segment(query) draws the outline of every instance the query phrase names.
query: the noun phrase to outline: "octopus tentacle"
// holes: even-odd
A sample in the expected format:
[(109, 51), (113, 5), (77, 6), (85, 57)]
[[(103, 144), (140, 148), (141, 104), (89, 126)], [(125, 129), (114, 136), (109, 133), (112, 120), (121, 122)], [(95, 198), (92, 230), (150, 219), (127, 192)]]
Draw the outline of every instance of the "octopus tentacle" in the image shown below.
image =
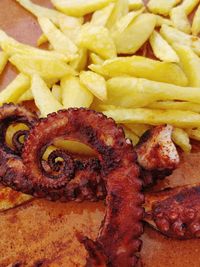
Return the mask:
[[(139, 170), (136, 164), (136, 155), (130, 141), (125, 139), (124, 134), (122, 129), (117, 127), (112, 119), (108, 119), (102, 114), (96, 112), (83, 109), (70, 109), (66, 111), (60, 111), (57, 113), (49, 115), (48, 118), (41, 121), (31, 130), (29, 136), (26, 141), (22, 156), (24, 164), (27, 168), (27, 175), (29, 180), (35, 185), (34, 180), (49, 180), (53, 179), (41, 170), (41, 165), (38, 161), (38, 155), (56, 138), (61, 137), (67, 139), (81, 142), (91, 147), (97, 152), (99, 160), (101, 164), (100, 175), (104, 181), (107, 193), (106, 201), (107, 207), (106, 215), (104, 221), (100, 230), (98, 239), (94, 242), (96, 248), (102, 247), (105, 255), (112, 266), (135, 266), (138, 260), (134, 254), (139, 251), (141, 244), (139, 238), (143, 230), (141, 221), (143, 214), (143, 209), (140, 207), (143, 202), (143, 196), (140, 192), (141, 188), (141, 182), (138, 178)], [(67, 191), (72, 178), (65, 186), (65, 190)], [(41, 184), (41, 187), (48, 191), (48, 187)], [(85, 175), (85, 170), (83, 170), (81, 175)], [(92, 182), (87, 177), (86, 172), (86, 180)], [(79, 183), (79, 189), (81, 189), (81, 184)]]
[(18, 152), (18, 154), (21, 154), (23, 147), (24, 144), (20, 141), (21, 136), (22, 137), (24, 137), (24, 141), (27, 137), (29, 132), (28, 130), (21, 130), (19, 131), (18, 131), (14, 134), (12, 138), (12, 142), (16, 152)]
[(187, 239), (200, 237), (200, 184), (190, 185), (167, 190), (161, 192), (153, 193), (149, 193), (145, 195), (145, 208), (146, 212), (145, 219), (148, 223), (165, 235), (173, 238), (180, 239)]

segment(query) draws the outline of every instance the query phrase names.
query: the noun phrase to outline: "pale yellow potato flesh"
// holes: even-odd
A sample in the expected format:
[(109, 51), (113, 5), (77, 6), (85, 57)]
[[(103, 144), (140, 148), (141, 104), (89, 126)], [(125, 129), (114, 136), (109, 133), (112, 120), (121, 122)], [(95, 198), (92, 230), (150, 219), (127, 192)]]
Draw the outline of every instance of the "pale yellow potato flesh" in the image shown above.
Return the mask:
[(192, 103), (193, 102), (177, 101), (157, 101), (159, 102), (155, 102), (147, 106), (152, 109), (162, 109), (185, 110), (189, 110), (195, 112), (200, 113), (200, 104)]
[(0, 75), (2, 73), (8, 61), (8, 57), (7, 53), (3, 52), (5, 51), (0, 51)]
[(153, 31), (152, 35), (151, 35), (149, 40), (153, 51), (155, 56), (162, 61), (167, 62), (179, 62), (179, 58), (174, 50), (157, 31)]
[(31, 89), (29, 89), (27, 90), (18, 98), (17, 103), (21, 103), (25, 101), (35, 100), (33, 99), (33, 95)]
[(167, 16), (168, 16), (171, 9), (175, 6), (181, 2), (181, 0), (150, 0), (147, 5), (148, 9), (153, 13), (162, 15)]
[(55, 98), (61, 103), (62, 101), (62, 90), (61, 86), (55, 84), (55, 85), (52, 86), (52, 93)]
[(87, 65), (88, 57), (88, 50), (85, 48), (79, 48), (79, 50), (78, 57), (73, 60), (69, 63), (70, 66), (77, 71), (81, 71), (85, 69)]
[(174, 143), (180, 147), (183, 151), (187, 153), (191, 152), (192, 147), (190, 143), (190, 139), (188, 133), (184, 130), (180, 128), (174, 128), (172, 134), (172, 139)]
[(41, 117), (45, 117), (49, 114), (57, 111), (63, 109), (63, 107), (53, 95), (49, 88), (47, 86), (43, 79), (39, 76), (40, 75), (35, 74), (32, 76), (31, 83), (31, 89), (35, 102), (35, 103), (39, 110), (41, 114)]
[(92, 16), (91, 21), (90, 21), (92, 25), (99, 26), (103, 26), (104, 28), (107, 24), (110, 17), (115, 6), (115, 4), (114, 3), (110, 3), (110, 4), (105, 7), (105, 8), (95, 11)]
[(199, 5), (195, 13), (192, 23), (192, 34), (194, 35), (198, 35), (200, 32), (200, 5)]
[(180, 59), (180, 65), (183, 70), (185, 73), (188, 79), (189, 84), (188, 85), (192, 87), (199, 87), (200, 89), (200, 77), (199, 73), (200, 69), (200, 58), (195, 54), (191, 48), (183, 45), (177, 44), (173, 46)]
[(134, 146), (138, 144), (139, 140), (139, 137), (133, 132), (129, 129), (124, 126), (123, 125), (124, 134), (125, 132), (125, 137), (131, 140), (133, 145), (134, 145)]
[(188, 134), (190, 138), (195, 140), (200, 141), (200, 127), (194, 127), (194, 129), (186, 129), (186, 131)]
[(129, 10), (134, 10), (142, 8), (144, 5), (144, 4), (143, 0), (131, 0), (127, 1), (129, 2)]
[(186, 15), (189, 15), (195, 8), (199, 3), (199, 0), (183, 0), (181, 4), (180, 5), (183, 9), (185, 11)]
[(142, 14), (137, 17), (132, 23), (130, 23), (128, 27), (122, 32), (116, 30), (112, 32), (112, 36), (114, 40), (117, 49), (117, 53), (122, 54), (134, 54), (148, 39), (152, 33), (155, 27), (156, 23), (156, 16), (152, 14), (149, 14), (145, 13), (147, 14)]
[(90, 53), (90, 63), (100, 65), (104, 62), (104, 60), (96, 54), (94, 53)]
[(45, 34), (43, 34), (45, 33), (41, 34), (39, 38), (37, 40), (37, 45), (38, 47), (46, 43), (47, 41), (48, 43), (48, 40)]
[(139, 137), (140, 137), (147, 131), (151, 128), (151, 126), (146, 124), (134, 124), (128, 123), (124, 125), (133, 132)]
[(103, 8), (112, 2), (115, 2), (115, 0), (51, 0), (52, 4), (60, 11), (66, 14), (71, 16), (80, 17), (95, 11)]
[(186, 13), (185, 12), (184, 8), (181, 6), (180, 6), (173, 8), (170, 12), (170, 18), (172, 22), (174, 27), (188, 34), (192, 33), (191, 32), (191, 26), (188, 18)]
[(107, 91), (106, 82), (104, 78), (102, 76), (95, 73), (91, 71), (82, 71), (80, 74), (80, 82), (95, 96), (99, 99), (103, 101), (106, 101), (107, 99)]
[(112, 118), (118, 123), (138, 123), (154, 125), (169, 124), (173, 126), (183, 128), (200, 127), (200, 114), (194, 112), (177, 110), (176, 111), (172, 110), (153, 110), (145, 108), (139, 108), (137, 109), (118, 109), (102, 112), (107, 116)]
[(29, 77), (21, 73), (17, 75), (17, 76), (4, 90), (0, 92), (0, 105), (2, 105), (5, 103), (9, 103), (11, 102), (16, 103), (19, 98), (30, 86), (30, 81)]
[(113, 58), (117, 56), (117, 53), (116, 48), (114, 42), (111, 37), (108, 29), (104, 27), (100, 26), (96, 26), (88, 24), (83, 27), (80, 36), (79, 46), (86, 48), (91, 51), (97, 54), (104, 59)]
[(89, 108), (93, 101), (93, 97), (94, 98), (91, 92), (82, 84), (81, 83), (79, 77), (67, 76), (62, 79), (61, 78), (62, 98), (62, 103), (64, 108), (71, 108), (75, 107), (78, 108), (82, 107)]
[(106, 77), (114, 77), (118, 76), (127, 75), (140, 78), (144, 78), (156, 81), (174, 84), (177, 85), (184, 86), (188, 85), (188, 80), (182, 69), (176, 64), (168, 62), (160, 62), (160, 61), (147, 58), (140, 56), (134, 56), (130, 57), (117, 57), (117, 58), (104, 61), (104, 63), (100, 65), (90, 65), (89, 68), (94, 71)]

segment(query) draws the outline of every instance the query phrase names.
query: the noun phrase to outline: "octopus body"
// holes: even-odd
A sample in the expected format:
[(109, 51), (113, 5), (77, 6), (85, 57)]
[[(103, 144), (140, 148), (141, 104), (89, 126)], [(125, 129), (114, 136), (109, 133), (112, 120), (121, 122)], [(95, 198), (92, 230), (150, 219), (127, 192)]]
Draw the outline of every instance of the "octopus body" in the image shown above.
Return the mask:
[[(82, 109), (71, 109), (61, 111), (57, 113), (51, 114), (45, 119), (40, 120), (30, 131), (26, 139), (21, 157), (3, 149), (0, 150), (0, 159), (2, 170), (1, 178), (3, 183), (17, 190), (40, 197), (44, 196), (54, 200), (59, 199), (63, 201), (82, 198), (87, 199), (87, 196), (99, 199), (98, 194), (101, 190), (97, 187), (102, 185), (103, 197), (106, 189), (106, 214), (96, 241), (88, 240), (85, 245), (89, 252), (88, 262), (92, 262), (94, 253), (91, 254), (91, 245), (87, 247), (88, 242), (93, 245), (99, 258), (104, 259), (105, 266), (136, 266), (138, 259), (135, 254), (140, 250), (141, 244), (139, 238), (143, 230), (142, 224), (143, 210), (142, 205), (144, 198), (140, 191), (142, 183), (139, 179), (139, 169), (136, 163), (136, 155), (130, 141), (126, 140), (122, 129), (116, 126), (113, 120), (107, 118), (102, 114), (93, 111)], [(99, 159), (91, 159), (83, 161), (74, 159), (72, 156), (61, 150), (53, 151), (49, 156), (47, 162), (43, 162), (43, 154), (46, 149), (57, 138), (79, 141), (89, 146), (96, 151)], [(97, 182), (99, 173), (99, 185)]]

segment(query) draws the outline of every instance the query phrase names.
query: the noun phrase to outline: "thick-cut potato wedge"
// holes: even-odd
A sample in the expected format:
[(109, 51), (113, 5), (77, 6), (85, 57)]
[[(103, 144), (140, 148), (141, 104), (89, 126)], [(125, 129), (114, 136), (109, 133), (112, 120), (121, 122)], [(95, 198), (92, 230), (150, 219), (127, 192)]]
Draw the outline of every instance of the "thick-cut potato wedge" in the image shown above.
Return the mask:
[(191, 151), (192, 147), (190, 143), (190, 140), (188, 135), (187, 132), (182, 129), (178, 128), (174, 128), (172, 134), (172, 139), (176, 145), (178, 145), (184, 152), (189, 153)]
[(17, 103), (22, 103), (20, 102), (26, 101), (33, 100), (33, 95), (31, 89), (26, 90), (19, 98), (18, 97)]
[(101, 26), (105, 27), (108, 21), (109, 17), (110, 17), (115, 5), (114, 3), (110, 3), (109, 5), (102, 9), (98, 10), (97, 11), (93, 13), (91, 20), (91, 24), (97, 26)]
[(182, 1), (180, 0), (150, 0), (147, 5), (148, 9), (153, 13), (162, 15), (167, 16), (168, 16), (171, 9), (179, 3)]
[(115, 29), (112, 32), (112, 36), (116, 45), (117, 51), (117, 53), (126, 54), (132, 54), (136, 52), (148, 39), (152, 33), (155, 27), (156, 23), (156, 18), (153, 14), (149, 14), (145, 13), (147, 14), (142, 14), (140, 15), (130, 23), (128, 27), (122, 32)]
[(199, 73), (200, 69), (200, 58), (195, 54), (191, 48), (183, 45), (177, 44), (175, 44), (174, 47), (180, 59), (180, 64), (188, 79), (189, 83), (188, 85), (192, 87), (199, 87), (200, 89), (200, 77)]
[(171, 26), (173, 26), (173, 24), (171, 20), (163, 17), (159, 15), (156, 15), (156, 27), (160, 27), (164, 24)]
[(80, 48), (79, 50), (79, 54), (77, 58), (73, 60), (69, 63), (70, 66), (77, 71), (80, 71), (85, 69), (87, 64), (88, 58), (88, 53), (87, 49), (84, 48)]
[(74, 107), (78, 108), (82, 107), (89, 108), (91, 104), (93, 101), (93, 96), (91, 92), (82, 84), (80, 82), (79, 78), (71, 76), (66, 76), (61, 80), (62, 96), (62, 103), (64, 107), (65, 108), (69, 108)]
[(136, 18), (144, 11), (144, 8), (141, 9), (136, 11), (133, 11), (129, 12), (129, 13), (118, 20), (112, 30), (114, 33), (112, 34), (116, 34), (115, 33), (116, 30), (118, 34), (121, 33), (123, 33), (125, 30), (131, 23)]
[(18, 3), (30, 12), (37, 17), (45, 17), (49, 18), (52, 22), (58, 26), (59, 24), (59, 20), (61, 17), (64, 22), (65, 20), (65, 23), (69, 23), (73, 20), (74, 22), (75, 20), (81, 22), (83, 21), (80, 19), (67, 16), (60, 12), (55, 10), (40, 6), (40, 5), (35, 4), (29, 0), (16, 0)]
[(0, 46), (2, 49), (4, 51), (10, 56), (17, 54), (25, 54), (30, 56), (34, 55), (39, 56), (41, 56), (39, 55), (47, 57), (50, 59), (55, 60), (59, 59), (60, 60), (66, 61), (68, 60), (66, 56), (62, 54), (55, 51), (49, 51), (33, 47), (26, 44), (21, 43), (17, 41), (13, 38), (7, 35), (4, 31), (0, 30)]
[(167, 41), (168, 43), (172, 44), (176, 43), (181, 44), (188, 46), (189, 46), (193, 49), (196, 54), (200, 56), (200, 38), (187, 34), (167, 25), (163, 24), (161, 28), (160, 33)]
[(196, 127), (193, 129), (186, 129), (186, 131), (188, 134), (190, 138), (195, 140), (200, 141), (200, 128), (196, 128)]
[(16, 102), (21, 95), (30, 87), (30, 78), (23, 74), (19, 74), (4, 90), (0, 92), (0, 105), (11, 102), (16, 103)]
[(63, 109), (63, 107), (57, 100), (53, 95), (50, 90), (47, 86), (43, 80), (39, 75), (35, 74), (32, 76), (31, 89), (35, 102), (36, 105), (40, 111), (42, 117), (46, 117), (49, 114), (57, 111)]
[(96, 64), (99, 65), (103, 64), (104, 60), (96, 54), (94, 53), (90, 53), (90, 61), (92, 64)]
[(71, 40), (72, 40), (73, 43), (77, 45), (78, 43), (78, 37), (80, 33), (81, 29), (81, 23), (76, 21), (75, 22), (73, 21), (69, 23), (70, 22), (65, 23), (62, 19), (62, 17), (59, 21), (59, 28), (67, 37), (68, 38)]
[(56, 27), (48, 18), (43, 17), (39, 17), (38, 20), (40, 26), (45, 35), (48, 39), (50, 43), (56, 51), (57, 51), (64, 54), (70, 61), (76, 57), (77, 55), (78, 49), (76, 45), (64, 34), (58, 29)]
[(8, 59), (8, 57), (7, 53), (6, 53), (2, 51), (0, 51), (0, 75), (2, 73), (7, 63)]
[(45, 34), (41, 34), (37, 41), (37, 45), (38, 47), (46, 43), (47, 41), (48, 43), (48, 40)]
[(194, 35), (198, 35), (200, 32), (200, 5), (199, 5), (195, 13), (192, 24), (192, 34)]
[(154, 53), (157, 58), (165, 62), (179, 62), (179, 58), (176, 53), (173, 49), (162, 37), (157, 31), (154, 31), (151, 36), (149, 41), (150, 41), (151, 46)]
[(170, 124), (176, 127), (185, 128), (199, 127), (200, 125), (200, 114), (189, 111), (171, 110), (154, 110), (142, 108), (137, 108), (139, 109), (120, 109), (107, 111), (103, 112), (107, 117), (111, 117), (112, 118), (118, 123), (138, 123), (154, 125), (169, 124)]
[(24, 54), (16, 54), (9, 58), (9, 61), (21, 72), (26, 74), (31, 75), (35, 73), (39, 74), (42, 78), (47, 79), (61, 78), (62, 77), (69, 74), (75, 74), (75, 71), (68, 65), (63, 61), (61, 60), (52, 60), (52, 58), (49, 58), (45, 56), (40, 56), (32, 55), (32, 56)]
[(86, 24), (82, 29), (80, 37), (80, 46), (88, 49), (93, 52), (94, 52), (100, 56), (105, 59), (112, 58), (117, 56), (116, 52), (116, 48), (114, 43), (107, 28), (100, 26), (93, 26), (89, 24)]
[(119, 19), (127, 14), (128, 14), (129, 9), (128, 5), (128, 3), (129, 5), (128, 0), (116, 0), (115, 6), (110, 17), (109, 18), (108, 22), (107, 23), (107, 27), (110, 29), (117, 23)]
[(33, 197), (29, 195), (23, 194), (19, 192), (15, 191), (10, 188), (6, 187), (1, 187), (0, 190), (1, 201), (0, 202), (0, 212), (8, 210), (20, 205), (32, 199), (33, 199)]
[(54, 141), (54, 145), (57, 146), (55, 147), (64, 150), (66, 150), (72, 153), (80, 155), (84, 155), (91, 156), (96, 154), (94, 150), (93, 150), (88, 146), (82, 143), (75, 141), (63, 140), (59, 140), (59, 139)]
[(54, 84), (56, 85), (53, 85), (52, 89), (52, 93), (55, 98), (61, 103), (62, 101), (62, 90), (61, 86)]
[(189, 110), (195, 112), (200, 113), (200, 104), (199, 104), (188, 102), (182, 101), (184, 102), (176, 101), (159, 101), (161, 102), (156, 102), (149, 105), (148, 107), (152, 109), (163, 109), (180, 110)]
[(107, 100), (107, 92), (106, 83), (105, 79), (101, 76), (91, 71), (82, 71), (80, 74), (80, 80), (83, 85), (95, 96), (99, 99), (103, 101)]
[(56, 8), (57, 9), (66, 14), (71, 16), (80, 17), (93, 12), (97, 10), (101, 9), (108, 5), (110, 3), (116, 1), (114, 0), (51, 0), (52, 3)]
[(199, 2), (199, 0), (183, 0), (183, 1), (180, 6), (182, 7), (186, 14), (187, 15), (189, 15), (195, 8), (198, 4)]
[(125, 132), (125, 137), (131, 140), (133, 145), (135, 146), (139, 141), (139, 137), (133, 132), (129, 129), (124, 126), (123, 125), (124, 134)]
[(133, 132), (139, 137), (140, 137), (147, 131), (152, 127), (150, 125), (142, 124), (125, 124), (125, 126)]
[(131, 57), (118, 57), (114, 59), (106, 60), (103, 64), (99, 65), (90, 65), (89, 67), (90, 69), (107, 77), (112, 77), (124, 75), (128, 75), (140, 78), (144, 78), (157, 81), (169, 83), (182, 86), (187, 86), (188, 82), (187, 78), (181, 68), (177, 65), (173, 63), (165, 62), (160, 62), (160, 61), (147, 58), (139, 56), (133, 56)]
[(144, 5), (144, 4), (143, 0), (129, 0), (128, 3), (129, 1), (128, 7), (129, 5), (129, 9), (130, 11), (133, 10), (139, 9), (143, 7)]
[(200, 88), (188, 87), (183, 87), (170, 84), (152, 81), (144, 79), (140, 79), (125, 77), (117, 77), (111, 79), (107, 81), (108, 99), (107, 104), (126, 107), (143, 107), (148, 105), (156, 101), (167, 100), (179, 100), (191, 102), (195, 103), (200, 104)]
[(186, 33), (190, 34), (191, 32), (191, 26), (183, 7), (181, 6), (180, 6), (173, 8), (170, 12), (170, 17), (174, 27)]

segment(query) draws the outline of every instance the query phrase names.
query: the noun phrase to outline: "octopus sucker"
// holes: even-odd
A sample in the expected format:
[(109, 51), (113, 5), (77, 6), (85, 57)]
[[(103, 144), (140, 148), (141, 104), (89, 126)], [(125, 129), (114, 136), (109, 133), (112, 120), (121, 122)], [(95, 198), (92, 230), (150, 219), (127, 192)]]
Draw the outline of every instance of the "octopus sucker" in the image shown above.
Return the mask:
[(149, 193), (145, 195), (145, 220), (156, 229), (165, 235), (174, 238), (179, 239), (183, 239), (200, 238), (200, 184), (184, 186), (166, 190), (161, 192)]

